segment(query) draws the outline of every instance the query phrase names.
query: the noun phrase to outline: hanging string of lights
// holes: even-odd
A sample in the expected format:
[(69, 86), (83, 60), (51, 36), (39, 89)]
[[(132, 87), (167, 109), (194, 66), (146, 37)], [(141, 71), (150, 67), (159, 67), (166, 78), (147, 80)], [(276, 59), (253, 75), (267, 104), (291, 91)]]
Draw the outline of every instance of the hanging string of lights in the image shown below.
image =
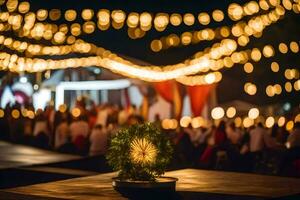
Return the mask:
[[(105, 67), (115, 72), (149, 81), (159, 81), (177, 78), (183, 75), (187, 75), (200, 72), (198, 71), (206, 71), (211, 61), (210, 59), (217, 59), (223, 55), (230, 56), (237, 48), (235, 41), (226, 39), (221, 42), (218, 47), (213, 47), (210, 52), (194, 59), (190, 60), (188, 64), (179, 64), (171, 66), (166, 66), (162, 68), (155, 66), (147, 66), (147, 67), (135, 65), (129, 65), (129, 62), (116, 55), (104, 50), (103, 52), (108, 54), (106, 58), (98, 56), (77, 59), (55, 60), (31, 59), (27, 62), (26, 58), (20, 58), (22, 64), (15, 65), (19, 57), (16, 55), (2, 54), (2, 68), (11, 70), (12, 71), (27, 71), (31, 72), (52, 69), (69, 67), (65, 63), (71, 64), (70, 67), (85, 66), (83, 61), (89, 60), (94, 61), (92, 63), (99, 67), (101, 63)], [(262, 30), (273, 22), (277, 21), (279, 17), (284, 15), (284, 12), (280, 15), (273, 10), (269, 15), (266, 14), (249, 21), (249, 27), (255, 30)], [(63, 65), (57, 66), (56, 62)], [(142, 74), (146, 72), (147, 74)]]

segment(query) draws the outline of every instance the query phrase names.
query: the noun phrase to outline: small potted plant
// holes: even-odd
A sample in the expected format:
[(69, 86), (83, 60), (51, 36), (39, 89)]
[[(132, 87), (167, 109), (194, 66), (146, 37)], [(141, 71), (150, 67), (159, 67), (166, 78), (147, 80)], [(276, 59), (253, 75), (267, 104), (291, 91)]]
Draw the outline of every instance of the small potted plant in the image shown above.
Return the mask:
[(167, 177), (162, 176), (164, 173), (171, 159), (173, 150), (170, 142), (166, 135), (160, 132), (160, 131), (153, 123), (146, 123), (144, 124), (138, 124), (122, 129), (112, 138), (107, 156), (108, 163), (114, 170), (119, 171), (118, 176), (113, 179), (113, 185), (116, 190), (123, 191), (135, 190), (135, 189), (151, 191), (155, 190), (158, 191), (175, 191), (175, 189), (177, 178)]

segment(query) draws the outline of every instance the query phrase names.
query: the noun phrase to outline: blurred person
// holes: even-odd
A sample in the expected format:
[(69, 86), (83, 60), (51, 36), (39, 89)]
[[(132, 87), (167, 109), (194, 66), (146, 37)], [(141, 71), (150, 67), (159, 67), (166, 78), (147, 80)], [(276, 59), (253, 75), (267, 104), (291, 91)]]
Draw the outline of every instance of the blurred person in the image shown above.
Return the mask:
[(69, 128), (70, 132), (71, 140), (74, 141), (75, 141), (77, 137), (82, 136), (84, 137), (82, 138), (87, 138), (89, 134), (89, 126), (87, 122), (85, 121), (83, 116), (81, 115), (77, 118), (73, 119), (73, 122), (71, 123)]
[(231, 143), (235, 145), (239, 143), (241, 139), (241, 133), (236, 127), (234, 122), (231, 122), (230, 124), (226, 126), (226, 131), (227, 137)]
[(256, 127), (251, 130), (249, 134), (250, 134), (249, 146), (250, 152), (260, 152), (264, 149), (265, 145), (264, 138), (267, 133), (266, 129), (263, 127), (262, 123), (258, 123)]
[(218, 146), (224, 144), (226, 142), (227, 138), (226, 129), (226, 125), (225, 121), (222, 120), (219, 124), (217, 128), (213, 133), (214, 139), (214, 144)]
[(90, 144), (89, 155), (92, 156), (99, 155), (103, 155), (105, 154), (107, 150), (108, 140), (108, 136), (107, 131), (103, 128), (101, 124), (97, 124), (93, 129), (89, 138)]
[(69, 128), (68, 119), (62, 115), (60, 115), (59, 119), (60, 123), (57, 126), (55, 130), (55, 137), (54, 148), (57, 149), (61, 147), (63, 145), (68, 142), (68, 138), (70, 134)]
[[(287, 144), (288, 148), (292, 149), (293, 148), (300, 147), (300, 122), (296, 122), (292, 131), (288, 137), (287, 142)], [(299, 153), (300, 155), (300, 152)]]
[(35, 123), (33, 131), (33, 136), (37, 137), (39, 133), (43, 133), (48, 136), (50, 135), (50, 133), (48, 121), (46, 117), (41, 109), (38, 109), (36, 113), (37, 113), (35, 119)]
[(101, 105), (98, 110), (97, 115), (97, 116), (95, 124), (100, 124), (104, 127), (106, 127), (108, 115), (108, 109), (107, 105)]

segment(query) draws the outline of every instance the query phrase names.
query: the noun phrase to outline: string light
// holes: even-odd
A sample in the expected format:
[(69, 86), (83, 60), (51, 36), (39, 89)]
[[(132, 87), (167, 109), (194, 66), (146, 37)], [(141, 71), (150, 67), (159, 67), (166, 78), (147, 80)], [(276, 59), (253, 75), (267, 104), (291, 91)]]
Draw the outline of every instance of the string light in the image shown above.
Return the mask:
[(220, 107), (214, 107), (216, 108), (212, 109), (211, 114), (212, 118), (216, 120), (223, 118), (225, 113), (224, 114), (224, 109)]
[(226, 112), (226, 116), (229, 118), (233, 118), (236, 114), (236, 109), (233, 107), (229, 107)]

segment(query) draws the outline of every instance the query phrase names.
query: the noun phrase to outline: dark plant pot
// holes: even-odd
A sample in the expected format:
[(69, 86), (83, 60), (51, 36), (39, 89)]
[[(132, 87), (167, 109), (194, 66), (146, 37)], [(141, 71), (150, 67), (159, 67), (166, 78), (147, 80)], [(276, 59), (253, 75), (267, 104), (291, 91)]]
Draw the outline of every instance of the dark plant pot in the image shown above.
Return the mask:
[(154, 197), (169, 197), (175, 194), (176, 188), (176, 184), (177, 178), (169, 177), (161, 177), (154, 181), (141, 181), (125, 180), (121, 180), (118, 178), (113, 178), (113, 180), (112, 184), (115, 190), (121, 193), (122, 195), (131, 199), (151, 199)]

